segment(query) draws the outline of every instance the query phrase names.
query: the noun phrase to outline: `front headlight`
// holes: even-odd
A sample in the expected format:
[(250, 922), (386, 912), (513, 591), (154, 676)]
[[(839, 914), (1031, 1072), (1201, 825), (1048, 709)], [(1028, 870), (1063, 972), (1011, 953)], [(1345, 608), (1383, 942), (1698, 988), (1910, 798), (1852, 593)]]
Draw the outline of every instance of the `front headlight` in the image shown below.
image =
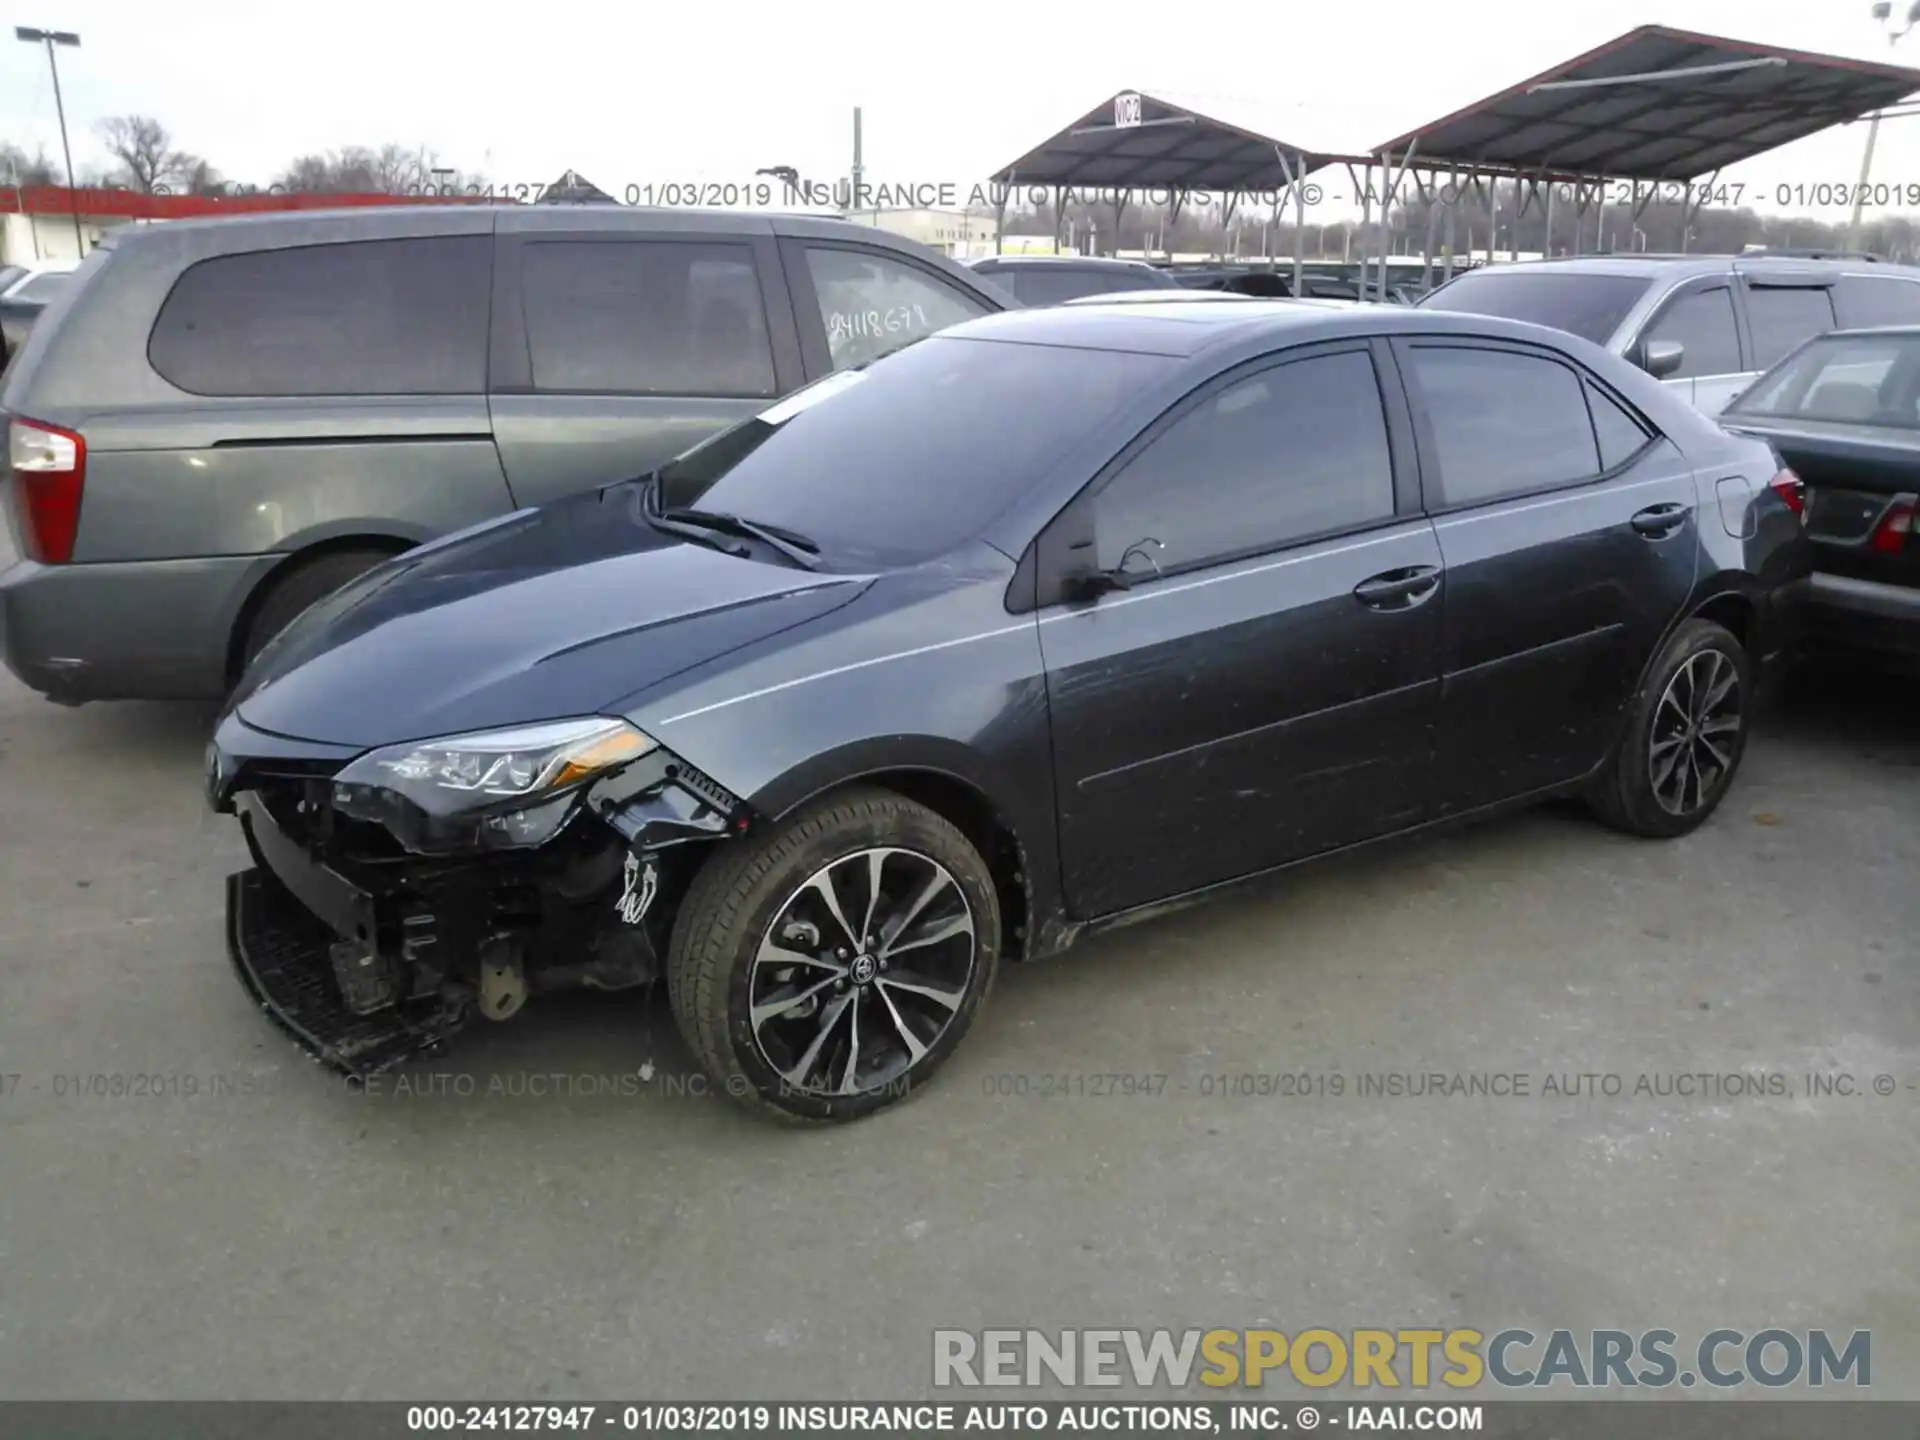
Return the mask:
[(585, 784), (656, 749), (656, 742), (623, 720), (587, 717), (398, 745), (372, 751), (349, 764), (333, 781), (332, 807), (346, 815), (382, 824), (408, 849), (426, 854), (465, 849), (522, 848), (546, 843), (571, 818)]

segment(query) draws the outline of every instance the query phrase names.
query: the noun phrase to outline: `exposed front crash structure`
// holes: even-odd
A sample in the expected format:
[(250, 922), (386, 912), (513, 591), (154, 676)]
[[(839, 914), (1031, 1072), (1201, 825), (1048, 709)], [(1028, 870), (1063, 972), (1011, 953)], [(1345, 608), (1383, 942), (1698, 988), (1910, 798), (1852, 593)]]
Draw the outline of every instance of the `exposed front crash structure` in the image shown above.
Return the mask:
[(274, 1022), (319, 1061), (361, 1080), (438, 1049), (476, 1013), (492, 1021), (514, 1017), (533, 994), (565, 988), (627, 989), (659, 978), (678, 903), (708, 844), (753, 823), (742, 801), (622, 721), (590, 718), (388, 748), (349, 759), (264, 735), (229, 717), (209, 751), (209, 798), (216, 809), (238, 814), (255, 866), (228, 879), (228, 949), (241, 981)]

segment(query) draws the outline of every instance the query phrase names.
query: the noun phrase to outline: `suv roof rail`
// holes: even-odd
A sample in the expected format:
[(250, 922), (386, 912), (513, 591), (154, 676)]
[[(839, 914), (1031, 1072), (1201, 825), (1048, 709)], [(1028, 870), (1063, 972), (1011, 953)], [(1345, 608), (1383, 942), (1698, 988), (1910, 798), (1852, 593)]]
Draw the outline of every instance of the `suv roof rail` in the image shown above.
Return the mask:
[(1743, 251), (1735, 258), (1763, 257), (1772, 258), (1799, 258), (1821, 260), (1854, 260), (1872, 263), (1886, 263), (1885, 257), (1876, 253), (1856, 250), (1762, 246)]

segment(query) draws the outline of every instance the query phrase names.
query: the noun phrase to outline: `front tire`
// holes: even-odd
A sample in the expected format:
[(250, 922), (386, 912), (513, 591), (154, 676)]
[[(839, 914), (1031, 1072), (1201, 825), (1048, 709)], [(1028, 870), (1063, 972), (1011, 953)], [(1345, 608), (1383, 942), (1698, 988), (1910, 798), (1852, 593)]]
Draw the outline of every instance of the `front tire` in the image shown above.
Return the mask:
[(1731, 785), (1744, 753), (1755, 698), (1750, 661), (1741, 643), (1722, 626), (1700, 618), (1684, 621), (1661, 652), (1632, 703), (1625, 732), (1589, 796), (1590, 806), (1607, 825), (1646, 838), (1674, 838), (1694, 830), (1713, 813)]
[(711, 1078), (733, 1098), (752, 1109), (796, 1121), (829, 1122), (860, 1118), (905, 1098), (928, 1079), (962, 1039), (991, 988), (998, 962), (1001, 922), (992, 877), (977, 851), (957, 828), (929, 808), (878, 787), (860, 787), (817, 801), (762, 839), (723, 842), (696, 877), (679, 912), (666, 965), (669, 999), (680, 1030)]

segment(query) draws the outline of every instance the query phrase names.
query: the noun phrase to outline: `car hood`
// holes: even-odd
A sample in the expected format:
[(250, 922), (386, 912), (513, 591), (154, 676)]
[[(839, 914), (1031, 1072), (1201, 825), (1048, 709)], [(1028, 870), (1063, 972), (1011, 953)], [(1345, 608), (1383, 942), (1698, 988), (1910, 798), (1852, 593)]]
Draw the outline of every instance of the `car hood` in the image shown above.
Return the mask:
[(406, 553), (370, 572), (303, 614), (251, 666), (228, 709), (253, 728), (296, 739), (366, 748), (453, 733), (588, 714), (680, 672), (841, 607), (872, 582), (869, 576), (828, 575), (738, 557), (657, 532), (636, 514), (631, 487), (619, 487), (509, 516)]

